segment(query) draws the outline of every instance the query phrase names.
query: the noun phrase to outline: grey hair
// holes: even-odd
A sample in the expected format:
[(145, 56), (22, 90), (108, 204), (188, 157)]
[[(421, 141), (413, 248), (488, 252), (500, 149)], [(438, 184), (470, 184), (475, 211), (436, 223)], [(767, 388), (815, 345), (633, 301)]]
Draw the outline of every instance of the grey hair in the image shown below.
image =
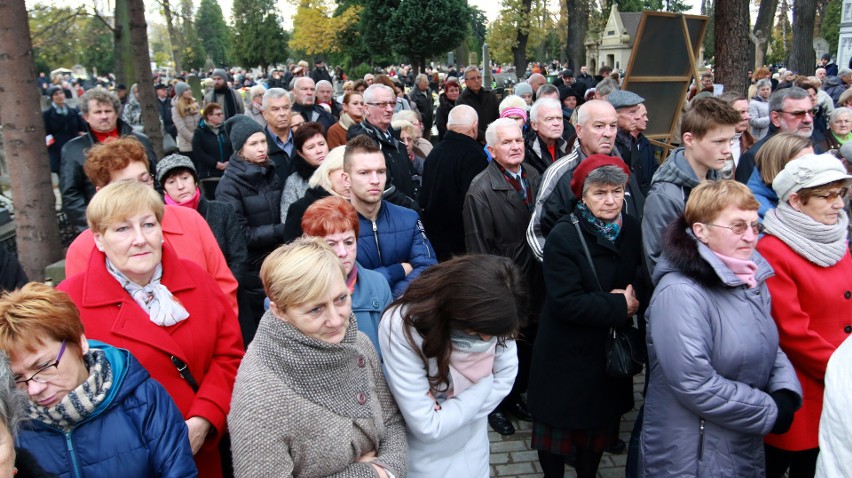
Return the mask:
[(270, 88), (264, 93), (261, 106), (262, 110), (266, 110), (270, 99), (277, 99), (287, 97), (292, 103), (292, 99), (289, 92), (282, 88)]
[(417, 128), (410, 121), (402, 119), (394, 119), (391, 123), (391, 127), (396, 130), (405, 131), (413, 137), (418, 134)]
[(333, 91), (333, 86), (330, 81), (324, 80), (320, 80), (320, 81), (316, 83), (315, 88), (316, 91), (321, 85), (330, 87)]
[(251, 87), (249, 91), (249, 98), (252, 99), (258, 96), (264, 95), (267, 90), (267, 89), (264, 85), (260, 84), (256, 84), (256, 85)]
[(504, 127), (514, 127), (520, 130), (520, 128), (516, 121), (509, 118), (499, 118), (490, 124), (486, 130), (485, 135), (487, 146), (496, 147), (499, 141), (497, 129)]
[(25, 412), (28, 400), (25, 394), (20, 391), (16, 386), (13, 373), (12, 372), (9, 358), (4, 351), (0, 351), (0, 418), (13, 438), (15, 437), (19, 426), (22, 420), (25, 419)]
[(478, 121), (478, 114), (473, 108), (467, 105), (457, 105), (450, 110), (447, 122), (447, 127), (461, 125), (471, 125), (477, 121)]
[(596, 86), (595, 90), (599, 96), (606, 96), (610, 94), (619, 89), (618, 83), (611, 78), (606, 78), (599, 82)]
[(836, 118), (840, 115), (844, 114), (848, 116), (852, 117), (852, 109), (845, 107), (840, 107), (834, 109), (830, 115), (829, 119), (829, 123), (833, 123)]
[(464, 69), (463, 76), (464, 79), (467, 80), (467, 74), (470, 72), (474, 71), (479, 72), (479, 68), (478, 67), (474, 65), (470, 65)]
[(766, 78), (765, 78), (758, 80), (756, 83), (756, 88), (759, 89), (768, 86), (771, 88), (772, 84), (770, 79)]
[(294, 83), (293, 86), (294, 88), (298, 88), (300, 82), (302, 83), (306, 81), (311, 81), (309, 82), (314, 83), (314, 81), (311, 77), (307, 76), (301, 76), (303, 77), (298, 77), (294, 79)]
[(426, 74), (422, 73), (416, 76), (414, 81), (415, 85), (418, 85), (422, 80), (426, 80), (428, 83), (428, 79)]
[(392, 95), (394, 102), (396, 99), (396, 94), (393, 88), (379, 83), (375, 83), (371, 85), (364, 91), (363, 96), (365, 103), (371, 103), (375, 102), (376, 98), (376, 93), (379, 91), (385, 91)]
[(554, 85), (546, 83), (539, 87), (536, 93), (536, 98), (540, 98), (544, 95), (556, 94), (558, 98), (559, 92), (558, 87), (554, 86)]
[(584, 195), (591, 186), (595, 184), (610, 186), (620, 186), (625, 187), (629, 177), (621, 168), (611, 165), (607, 165), (592, 170), (586, 177), (583, 186), (582, 194)]
[(784, 108), (784, 104), (785, 100), (790, 99), (794, 100), (809, 99), (809, 94), (804, 89), (797, 87), (792, 87), (788, 88), (777, 89), (769, 98), (769, 111), (772, 112), (782, 111)]
[(839, 68), (838, 74), (837, 76), (841, 78), (848, 75), (852, 74), (852, 69), (846, 68), (841, 68), (840, 70)]
[(539, 98), (533, 105), (529, 113), (531, 121), (538, 121), (538, 115), (540, 108), (548, 108), (555, 109), (561, 112), (561, 106), (558, 100), (551, 98)]
[(393, 115), (392, 121), (400, 120), (404, 120), (414, 124), (415, 122), (420, 123), (422, 120), (419, 111), (413, 109), (411, 110), (401, 110)]
[(309, 187), (314, 188), (318, 186), (329, 192), (334, 193), (331, 181), (329, 176), (334, 172), (343, 169), (343, 159), (345, 148), (345, 144), (331, 149), (318, 168), (313, 173), (308, 182)]
[(119, 99), (116, 95), (101, 87), (96, 87), (87, 91), (79, 98), (78, 105), (82, 114), (88, 114), (89, 102), (94, 100), (99, 104), (110, 104), (118, 115), (121, 111), (121, 103)]

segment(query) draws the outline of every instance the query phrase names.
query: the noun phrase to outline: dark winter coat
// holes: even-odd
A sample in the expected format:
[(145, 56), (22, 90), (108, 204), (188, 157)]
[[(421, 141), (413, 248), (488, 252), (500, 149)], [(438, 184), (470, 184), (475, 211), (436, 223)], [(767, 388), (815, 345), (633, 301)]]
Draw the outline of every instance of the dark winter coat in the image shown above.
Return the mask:
[(695, 239), (681, 215), (667, 230), (663, 257), (654, 270), (653, 279), (656, 287), (646, 314), (649, 375), (639, 459), (640, 477), (765, 477), (763, 437), (774, 428), (779, 409), (770, 393), (785, 390), (800, 406), (802, 391), (791, 363), (779, 347), (779, 334), (770, 314), (771, 303), (766, 281), (773, 273), (768, 263), (755, 251), (750, 259), (758, 266), (756, 274), (757, 287), (751, 288), (731, 271), (711, 249)]
[[(87, 206), (96, 191), (94, 186), (85, 174), (83, 168), (87, 151), (98, 142), (95, 137), (87, 128), (87, 134), (75, 138), (66, 143), (61, 152), (59, 188), (61, 192), (63, 209), (70, 223), (80, 232), (88, 227), (85, 212)], [(124, 123), (119, 119), (117, 123), (117, 127), (121, 137), (131, 136), (140, 141), (145, 148), (149, 161), (149, 168), (152, 176), (155, 175), (157, 159), (150, 141), (144, 134), (134, 133), (132, 127)]]
[(59, 114), (52, 105), (42, 112), (45, 128), (45, 135), (53, 135), (54, 143), (48, 147), (50, 159), (50, 168), (53, 173), (59, 174), (60, 170), (60, 165), (61, 151), (64, 145), (71, 140), (79, 136), (79, 133), (87, 131), (86, 125), (79, 111), (75, 108), (66, 106), (68, 112), (64, 115)]
[(18, 435), (19, 445), (37, 456), (39, 464), (46, 470), (62, 478), (79, 477), (152, 476), (181, 478), (198, 476), (187, 435), (187, 429), (180, 412), (162, 385), (154, 380), (130, 352), (95, 341), (89, 341), (90, 347), (105, 352), (113, 374), (113, 384), (104, 400), (89, 417), (66, 433), (40, 421), (25, 421)]
[(438, 131), (439, 140), (443, 140), (444, 137), (447, 131), (447, 124), (449, 112), (455, 105), (455, 103), (448, 99), (445, 93), (441, 93), (438, 98), (439, 105), (436, 111), (435, 123)]
[(210, 201), (202, 196), (199, 201), (197, 211), (207, 222), (221, 250), (234, 277), (240, 277), (245, 269), (248, 256), (245, 236), (241, 222), (241, 217), (235, 213), (234, 208), (228, 203), (221, 201)]
[(477, 94), (468, 88), (466, 88), (461, 92), (455, 105), (467, 105), (472, 107), (478, 113), (478, 132), (477, 141), (485, 143), (485, 131), (492, 122), (499, 118), (499, 100), (493, 92), (482, 87)]
[(642, 194), (647, 196), (650, 189), (653, 176), (659, 167), (659, 164), (656, 159), (656, 148), (652, 146), (647, 138), (641, 133), (636, 137), (619, 129), (616, 140), (616, 144), (623, 160), (630, 167), (632, 175), (636, 177), (638, 183)]
[[(266, 136), (268, 149), (267, 156), (271, 162), (275, 163), (275, 168), (278, 175), (281, 180), (282, 188), (288, 178), (294, 170), (293, 164), (293, 160), (287, 152), (278, 146), (273, 135), (270, 131), (268, 127), (263, 129)], [(294, 147), (293, 153), (294, 157), (296, 154), (295, 149)], [(293, 131), (289, 133), (292, 135)]]
[(292, 106), (292, 111), (298, 113), (304, 117), (306, 122), (318, 122), (323, 126), (323, 130), (327, 131), (331, 126), (337, 122), (333, 115), (326, 110), (321, 106), (316, 104), (310, 105), (302, 105), (294, 102)]
[[(434, 251), (425, 233), (417, 214), (409, 209), (395, 205), (383, 200), (376, 221), (372, 221), (359, 214), (359, 228), (357, 262), (366, 268), (380, 273), (387, 281), (396, 299), (407, 289), (409, 283), (417, 277), (428, 267), (437, 263)], [(403, 262), (411, 264), (413, 270), (407, 277), (402, 266)]]
[(285, 222), (283, 242), (288, 243), (301, 236), (303, 232), (301, 225), (302, 219), (307, 209), (315, 202), (322, 198), (331, 196), (331, 193), (319, 186), (307, 189), (303, 197), (291, 204), (288, 210)]
[(224, 173), (216, 168), (216, 163), (221, 162), (226, 163), (234, 153), (232, 144), (228, 136), (224, 130), (224, 126), (220, 126), (218, 134), (214, 133), (202, 119), (193, 135), (192, 143), (193, 159), (198, 172), (198, 179), (204, 179), (208, 177), (221, 177)]
[(571, 143), (567, 143), (564, 139), (557, 139), (555, 147), (556, 157), (552, 157), (548, 149), (543, 143), (538, 135), (534, 130), (530, 129), (525, 138), (525, 144), (526, 148), (525, 155), (524, 164), (536, 170), (539, 175), (543, 175), (548, 166), (571, 153)]
[(234, 153), (230, 160), (230, 165), (226, 170), (217, 188), (216, 194), (217, 200), (229, 204), (244, 221), (242, 225), (248, 252), (246, 270), (251, 280), (240, 280), (241, 284), (252, 289), (262, 286), (256, 276), (265, 257), (282, 243), (284, 227), (280, 219), (280, 201), (283, 185), (275, 170), (274, 162), (263, 165), (246, 162)]
[(842, 94), (847, 88), (843, 81), (838, 76), (827, 76), (823, 83), (822, 88), (833, 100), (835, 107), (839, 107), (839, 99)]
[(472, 180), (489, 165), (481, 146), (478, 142), (466, 135), (448, 130), (442, 142), (435, 147), (426, 159), (424, 168), (423, 183), (420, 199), (420, 205), (423, 210), (422, 216), (425, 228), (440, 260), (446, 260), (455, 255), (465, 254), (464, 228), (462, 214), (465, 198)]
[(10, 291), (18, 288), (24, 285), (29, 281), (16, 256), (10, 252), (4, 247), (0, 245), (0, 291)]
[(387, 170), (387, 178), (383, 199), (397, 205), (409, 208), (419, 213), (420, 209), (417, 203), (418, 187), (412, 178), (417, 174), (408, 155), (406, 147), (399, 139), (399, 131), (392, 128), (389, 129), (392, 139), (388, 140), (384, 134), (375, 126), (365, 119), (360, 123), (353, 125), (348, 129), (346, 137), (349, 140), (361, 134), (366, 134), (378, 143), (385, 158)]
[(170, 98), (162, 99), (157, 98), (157, 103), (158, 111), (161, 119), (162, 119), (164, 128), (166, 133), (172, 136), (172, 138), (177, 138), (177, 130), (172, 117), (172, 102)]
[(575, 227), (567, 216), (559, 221), (549, 235), (544, 251), (545, 302), (539, 320), (538, 334), (534, 345), (528, 390), (529, 409), (537, 421), (561, 429), (602, 429), (617, 421), (619, 416), (633, 407), (632, 378), (610, 378), (605, 371), (605, 344), (610, 327), (628, 326), (627, 305), (624, 295), (608, 292), (613, 289), (623, 289), (636, 282), (641, 262), (640, 227), (636, 218), (622, 214), (623, 226), (614, 244), (596, 234), (591, 225), (581, 218), (579, 223), (594, 263), (600, 283), (599, 288), (583, 250)]
[(433, 98), (430, 90), (422, 91), (416, 86), (414, 90), (411, 94), (411, 99), (420, 113), (422, 119), (423, 129), (427, 134), (427, 139), (430, 134), (433, 122)]

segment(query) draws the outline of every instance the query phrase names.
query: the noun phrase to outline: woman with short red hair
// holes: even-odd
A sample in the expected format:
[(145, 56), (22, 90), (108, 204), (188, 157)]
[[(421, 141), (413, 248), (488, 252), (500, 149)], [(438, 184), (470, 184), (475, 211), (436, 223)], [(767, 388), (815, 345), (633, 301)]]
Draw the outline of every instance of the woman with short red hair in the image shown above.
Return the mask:
[(379, 321), (384, 310), (392, 301), (392, 295), (388, 283), (381, 274), (361, 267), (356, 261), (359, 224), (357, 211), (349, 202), (340, 197), (331, 196), (316, 201), (308, 208), (303, 216), (301, 225), (305, 235), (322, 238), (334, 251), (342, 263), (347, 275), (347, 284), (352, 298), (352, 310), (357, 320), (359, 330), (369, 337), (381, 359), (382, 355), (378, 344), (377, 333)]

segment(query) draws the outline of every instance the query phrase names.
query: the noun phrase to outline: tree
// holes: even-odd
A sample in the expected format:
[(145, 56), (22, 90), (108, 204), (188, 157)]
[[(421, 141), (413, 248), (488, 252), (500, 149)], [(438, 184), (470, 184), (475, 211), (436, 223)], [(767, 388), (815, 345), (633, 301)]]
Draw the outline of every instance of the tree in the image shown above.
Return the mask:
[(86, 46), (79, 57), (81, 63), (92, 71), (95, 70), (102, 74), (113, 71), (115, 63), (115, 47), (113, 41), (112, 31), (108, 25), (104, 24), (100, 18), (95, 17), (91, 17), (84, 20), (83, 37), (87, 39)]
[(56, 218), (55, 199), (51, 183), (48, 154), (44, 144), (45, 133), (44, 124), (40, 111), (40, 99), (37, 86), (32, 43), (25, 3), (18, 0), (0, 0), (0, 42), (3, 46), (3, 53), (0, 57), (0, 71), (17, 72), (15, 81), (6, 81), (0, 91), (0, 116), (2, 122), (7, 162), (15, 204), (16, 243), (20, 263), (31, 280), (43, 280), (45, 267), (62, 258), (62, 251)]
[(74, 9), (66, 7), (58, 7), (36, 3), (28, 13), (29, 30), (32, 34), (32, 45), (35, 51), (36, 64), (45, 65), (51, 70), (62, 66), (69, 67), (78, 62), (78, 58), (85, 49), (80, 39), (80, 31), (85, 15), (85, 10), (81, 7)]
[(184, 61), (184, 69), (201, 69), (206, 59), (206, 53), (193, 20), (192, 13), (192, 0), (181, 0), (181, 10), (183, 45), (183, 49), (182, 53)]
[(753, 33), (755, 41), (755, 69), (760, 67), (765, 64), (767, 50), (769, 46), (769, 42), (772, 37), (773, 23), (778, 7), (778, 0), (761, 0), (756, 21), (753, 29)]
[(338, 53), (342, 51), (347, 39), (340, 34), (347, 30), (350, 25), (358, 24), (361, 5), (349, 5), (336, 12), (332, 12), (331, 5), (323, 0), (302, 0), (293, 19), (294, 28), (289, 44), (289, 48), (311, 55), (330, 53)]
[[(490, 48), (492, 60), (502, 63), (510, 63), (514, 64), (519, 75), (523, 74), (526, 69), (527, 63), (526, 59), (536, 57), (536, 50), (545, 40), (548, 30), (540, 27), (535, 23), (535, 19), (541, 15), (540, 11), (544, 6), (544, 2), (529, 0), (503, 0), (503, 5), (496, 21), (492, 22), (488, 29), (487, 40)], [(528, 34), (522, 52), (519, 38), (524, 31)], [(524, 10), (526, 2), (530, 2), (530, 11)]]
[(151, 65), (147, 35), (147, 23), (145, 17), (143, 0), (127, 0), (129, 27), (129, 36), (133, 45), (132, 54), (136, 75), (135, 79), (138, 86), (138, 97), (142, 112), (142, 119), (144, 126), (144, 133), (150, 139), (157, 158), (163, 158), (163, 134), (156, 96), (151, 80), (152, 76)]
[(182, 35), (179, 34), (175, 26), (176, 21), (173, 16), (169, 0), (162, 0), (159, 2), (162, 7), (162, 12), (165, 19), (169, 38), (170, 51), (174, 64), (175, 71), (179, 72), (183, 70), (183, 46)]
[(531, 23), (531, 18), (532, 0), (521, 0), (518, 6), (516, 20), (516, 37), (515, 42), (512, 46), (512, 54), (515, 71), (519, 73), (526, 71), (527, 59), (527, 45), (529, 38)]
[(820, 18), (820, 36), (827, 40), (830, 46), (828, 52), (837, 52), (838, 48), (839, 34), (839, 25), (841, 20), (842, 4), (840, 0), (830, 0), (824, 10), (823, 14)]
[(466, 0), (402, 0), (392, 16), (391, 38), (394, 44), (394, 50), (397, 54), (407, 56), (411, 61), (417, 73), (421, 72), (425, 65), (425, 60), (429, 57), (449, 51), (462, 43), (469, 24), (470, 13)]
[(569, 13), (568, 37), (567, 54), (568, 52), (567, 67), (576, 70), (586, 62), (585, 49), (585, 39), (588, 29), (590, 8), (587, 0), (566, 0), (566, 6)]
[(395, 25), (393, 25), (393, 14), (399, 8), (400, 0), (363, 0), (364, 7), (360, 17), (360, 26), (359, 31), (364, 43), (372, 57), (370, 62), (387, 63), (381, 60), (390, 57), (394, 44), (392, 36)]
[(795, 0), (793, 3), (793, 40), (789, 63), (789, 68), (793, 71), (803, 75), (813, 75), (815, 71), (815, 52), (813, 48), (813, 39), (816, 11), (816, 2), (813, 0)]
[(747, 89), (749, 80), (747, 75), (749, 54), (749, 0), (716, 0), (714, 29), (715, 45), (715, 62), (714, 66), (716, 82), (724, 85), (726, 91), (735, 91), (745, 94)]
[(468, 46), (471, 51), (481, 51), (486, 38), (487, 30), (487, 19), (484, 12), (476, 6), (470, 6), (470, 15), (469, 26), (470, 26), (468, 38), (469, 39)]
[(234, 34), (231, 44), (231, 51), (235, 61), (245, 66), (252, 66), (274, 62), (280, 62), (286, 60), (288, 51), (287, 45), (288, 39), (286, 32), (282, 29), (276, 12), (274, 0), (234, 0), (232, 14), (234, 25)]
[(206, 55), (213, 61), (215, 65), (220, 67), (229, 64), (227, 53), (230, 43), (230, 31), (224, 19), (221, 8), (216, 0), (201, 0), (196, 16), (195, 23), (196, 30)]

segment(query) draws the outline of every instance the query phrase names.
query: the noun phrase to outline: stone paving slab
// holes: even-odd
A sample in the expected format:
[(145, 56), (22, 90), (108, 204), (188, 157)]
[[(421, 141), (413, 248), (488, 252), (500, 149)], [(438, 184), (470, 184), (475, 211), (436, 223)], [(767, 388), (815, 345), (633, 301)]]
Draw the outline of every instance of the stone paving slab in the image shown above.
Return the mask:
[[(504, 437), (489, 429), (489, 437), (491, 444), (491, 476), (501, 478), (542, 478), (543, 474), (537, 456), (537, 452), (530, 447), (531, 433), (531, 423), (512, 419), (516, 431), (515, 435)], [(639, 408), (642, 404), (642, 392), (644, 385), (644, 373), (634, 377), (635, 410), (629, 412), (622, 417), (619, 436), (623, 441), (628, 442)], [(627, 456), (626, 452), (619, 455), (604, 454), (598, 471), (598, 478), (623, 478), (625, 465)], [(566, 465), (564, 478), (576, 478), (576, 474), (573, 468)]]

